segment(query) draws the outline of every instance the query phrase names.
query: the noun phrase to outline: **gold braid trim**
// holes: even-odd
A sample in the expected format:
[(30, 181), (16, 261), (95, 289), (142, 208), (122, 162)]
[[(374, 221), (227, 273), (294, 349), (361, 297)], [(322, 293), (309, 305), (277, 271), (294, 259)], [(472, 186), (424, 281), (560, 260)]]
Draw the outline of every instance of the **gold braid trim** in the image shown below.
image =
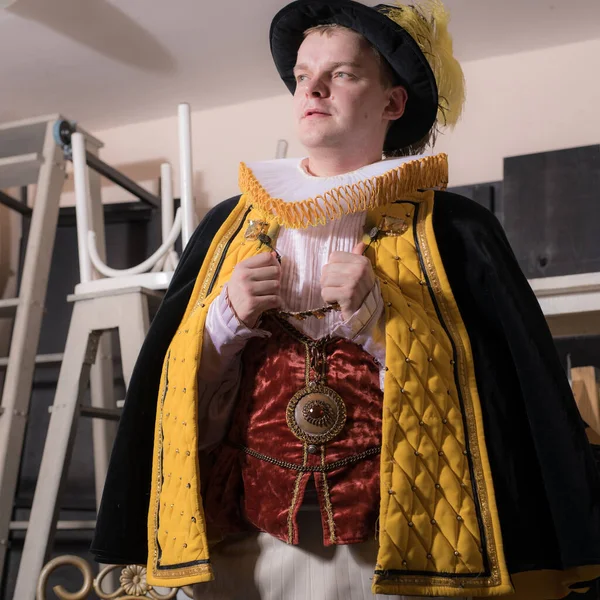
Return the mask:
[(305, 228), (324, 224), (328, 220), (334, 220), (344, 215), (370, 210), (390, 203), (418, 190), (435, 188), (446, 189), (448, 181), (448, 163), (446, 154), (443, 153), (406, 162), (380, 175), (354, 183), (334, 188), (321, 195), (298, 202), (286, 202), (281, 199), (271, 198), (250, 169), (245, 163), (240, 163), (239, 178), (240, 191), (248, 195), (248, 203), (274, 216), (278, 224), (290, 228)]

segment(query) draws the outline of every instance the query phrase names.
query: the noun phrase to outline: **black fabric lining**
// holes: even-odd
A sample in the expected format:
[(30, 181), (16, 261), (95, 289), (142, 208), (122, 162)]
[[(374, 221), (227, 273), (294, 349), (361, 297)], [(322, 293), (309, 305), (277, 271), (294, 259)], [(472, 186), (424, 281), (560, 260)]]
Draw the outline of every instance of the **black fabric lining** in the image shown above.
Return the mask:
[(157, 566), (157, 570), (161, 571), (172, 570), (177, 569), (188, 568), (200, 565), (210, 564), (210, 559), (204, 559), (185, 563), (181, 563), (172, 565), (164, 566)]
[(233, 241), (239, 233), (245, 223), (246, 219), (248, 215), (252, 209), (252, 206), (249, 206), (246, 211), (238, 227), (226, 244), (221, 255), (220, 259), (210, 284), (206, 295), (209, 296), (213, 289), (226, 256)]
[[(170, 351), (166, 357), (165, 376), (165, 388), (161, 400), (161, 404), (159, 408), (160, 413), (162, 414), (165, 399), (169, 388), (168, 375), (170, 355)], [(159, 500), (156, 517), (157, 521), (157, 527), (155, 533), (155, 540), (158, 556), (157, 562), (161, 560), (162, 556), (162, 550), (158, 538), (158, 532), (160, 528), (160, 500)], [(161, 469), (162, 480), (161, 483), (161, 488), (164, 483), (163, 464), (163, 451), (164, 435), (161, 425), (161, 447), (159, 461)]]

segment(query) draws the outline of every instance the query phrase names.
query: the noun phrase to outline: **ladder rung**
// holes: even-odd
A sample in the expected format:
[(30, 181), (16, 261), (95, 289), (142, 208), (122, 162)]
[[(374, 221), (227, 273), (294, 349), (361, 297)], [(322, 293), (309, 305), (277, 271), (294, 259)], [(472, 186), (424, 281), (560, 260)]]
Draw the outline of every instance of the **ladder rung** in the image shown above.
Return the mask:
[[(121, 414), (121, 410), (117, 409), (109, 409), (97, 407), (89, 406), (80, 406), (80, 412), (81, 416), (93, 418), (98, 418), (106, 420), (119, 421)], [(51, 413), (53, 412), (53, 406), (48, 406), (48, 412)]]
[(12, 317), (16, 312), (19, 302), (19, 298), (9, 298), (7, 299), (0, 299), (0, 318)]
[(82, 406), (80, 410), (82, 416), (94, 418), (98, 418), (106, 420), (119, 421), (122, 412), (118, 409), (108, 409), (96, 407), (86, 406)]
[[(56, 527), (57, 530), (91, 530), (95, 529), (96, 521), (58, 521)], [(26, 531), (28, 528), (28, 521), (12, 521), (10, 524), (10, 531)]]
[[(58, 353), (53, 354), (47, 354), (37, 355), (35, 361), (35, 365), (46, 364), (59, 364), (63, 361), (64, 354)], [(0, 359), (0, 369), (8, 366), (9, 357), (4, 357)]]

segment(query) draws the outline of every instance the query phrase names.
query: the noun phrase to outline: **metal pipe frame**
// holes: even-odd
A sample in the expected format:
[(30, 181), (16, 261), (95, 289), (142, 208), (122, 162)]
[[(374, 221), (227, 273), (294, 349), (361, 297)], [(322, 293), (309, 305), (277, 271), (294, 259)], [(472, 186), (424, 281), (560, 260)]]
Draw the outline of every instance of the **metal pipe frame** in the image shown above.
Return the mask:
[(86, 164), (96, 172), (118, 185), (135, 196), (141, 201), (155, 208), (160, 207), (160, 201), (158, 197), (148, 191), (120, 172), (104, 162), (96, 156), (86, 151)]
[(20, 213), (24, 216), (31, 216), (33, 210), (25, 204), (22, 203), (0, 190), (0, 204), (8, 207), (8, 208)]

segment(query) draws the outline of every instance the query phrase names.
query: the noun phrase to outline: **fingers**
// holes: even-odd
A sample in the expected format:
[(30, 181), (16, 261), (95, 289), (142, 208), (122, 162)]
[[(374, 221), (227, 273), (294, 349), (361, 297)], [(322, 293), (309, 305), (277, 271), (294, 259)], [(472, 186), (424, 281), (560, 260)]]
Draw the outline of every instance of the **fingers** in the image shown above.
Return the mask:
[[(365, 278), (371, 279), (372, 275), (372, 267), (367, 258), (365, 261), (329, 263), (323, 267), (321, 278), (321, 287), (326, 287), (330, 285), (342, 285), (351, 282), (357, 282)], [(364, 257), (357, 257), (362, 259)]]
[(242, 294), (248, 297), (271, 295), (271, 294), (278, 295), (280, 288), (280, 283), (279, 278), (260, 280), (256, 280), (251, 277), (248, 272), (243, 272), (236, 277), (232, 277), (228, 285), (230, 290), (237, 295)]
[(363, 255), (364, 252), (367, 246), (364, 242), (360, 242), (352, 249), (352, 254), (357, 255)]
[(344, 287), (348, 285), (350, 281), (355, 281), (361, 276), (357, 274), (355, 276), (353, 272), (346, 272), (338, 270), (330, 270), (326, 272), (323, 271), (321, 279), (321, 288), (330, 287)]
[(247, 270), (245, 275), (249, 280), (254, 281), (260, 281), (279, 280), (281, 273), (281, 268), (278, 266), (269, 266), (267, 267), (259, 267)]
[(261, 253), (246, 259), (237, 264), (238, 267), (256, 268), (269, 266), (280, 266), (276, 258), (273, 253), (267, 252), (261, 252)]
[(329, 304), (332, 304), (336, 302), (340, 303), (341, 305), (345, 305), (349, 299), (350, 294), (342, 288), (336, 287), (326, 287), (321, 289), (321, 295), (324, 301)]
[(338, 264), (342, 263), (353, 264), (351, 263), (360, 264), (370, 264), (368, 258), (362, 255), (362, 249), (358, 253), (358, 249), (366, 247), (362, 242), (354, 248), (352, 252), (332, 252), (329, 258), (328, 264)]
[(251, 328), (255, 326), (261, 314), (268, 310), (281, 307), (282, 302), (279, 296), (281, 268), (275, 256), (271, 253), (264, 252), (240, 262), (235, 267), (228, 283), (228, 295), (231, 306), (240, 321)]
[(256, 296), (260, 296), (279, 295), (280, 285), (278, 280), (268, 280), (266, 281), (259, 281), (253, 282), (248, 285), (248, 290), (251, 295)]
[(262, 312), (273, 309), (280, 308), (282, 305), (282, 301), (279, 295), (270, 295), (261, 297), (261, 306)]
[(261, 261), (253, 260), (259, 257), (252, 257), (241, 262), (236, 265), (232, 278), (241, 282), (256, 281), (279, 280), (281, 275), (281, 268), (277, 260), (272, 256), (268, 254), (261, 254)]

